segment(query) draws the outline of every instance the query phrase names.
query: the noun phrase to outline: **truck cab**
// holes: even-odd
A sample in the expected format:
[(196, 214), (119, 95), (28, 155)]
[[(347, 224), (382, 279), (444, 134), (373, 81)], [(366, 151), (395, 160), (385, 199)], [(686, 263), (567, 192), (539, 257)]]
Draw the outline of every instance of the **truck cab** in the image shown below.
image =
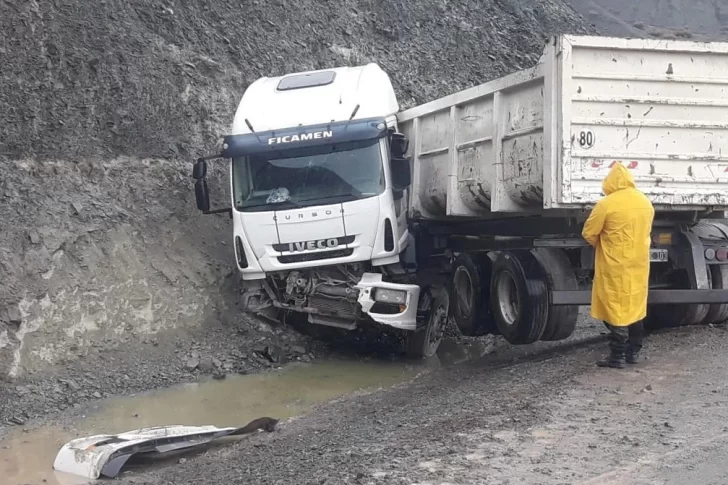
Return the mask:
[(245, 309), (275, 319), (283, 312), (306, 313), (309, 323), (351, 329), (366, 320), (408, 331), (415, 331), (420, 290), (403, 261), (411, 240), (407, 225), (407, 195), (411, 174), (406, 138), (397, 131), (398, 104), (389, 76), (374, 63), (365, 66), (336, 68), (259, 79), (248, 87), (237, 108), (230, 135), (225, 136), (221, 154), (197, 160), (194, 170), (198, 208), (205, 213), (222, 212), (210, 209), (206, 175), (207, 160), (214, 158), (228, 159), (232, 202), (229, 212), (233, 221), (233, 237), (237, 266), (243, 280)]

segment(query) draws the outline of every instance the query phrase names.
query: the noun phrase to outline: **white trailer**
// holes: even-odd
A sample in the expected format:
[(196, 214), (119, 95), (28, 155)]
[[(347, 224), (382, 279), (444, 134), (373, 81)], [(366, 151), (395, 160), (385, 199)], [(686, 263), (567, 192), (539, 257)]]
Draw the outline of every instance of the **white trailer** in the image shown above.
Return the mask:
[(573, 332), (579, 305), (589, 305), (593, 252), (579, 236), (589, 209), (601, 196), (601, 182), (614, 162), (625, 164), (655, 206), (649, 324), (653, 327), (717, 322), (728, 319), (728, 227), (705, 219), (728, 208), (728, 44), (675, 41), (562, 36), (550, 40), (537, 66), (399, 113), (389, 77), (375, 65), (301, 73), (257, 81), (246, 91), (221, 154), (197, 160), (194, 171), (198, 208), (210, 212), (205, 176), (207, 158), (230, 158), (233, 205), (234, 237), (238, 266), (245, 280), (248, 310), (260, 313), (278, 311), (306, 313), (310, 323), (350, 328), (368, 321), (410, 332), (409, 352), (420, 357), (435, 353), (449, 314), (465, 334), (499, 333), (516, 345), (567, 338)]
[(728, 44), (563, 36), (547, 46), (538, 66), (399, 113), (400, 130), (412, 141), (414, 165), (413, 210), (430, 219), (446, 217), (491, 218), (496, 213), (547, 215), (560, 209), (581, 211), (601, 198), (601, 182), (613, 163), (621, 162), (631, 170), (639, 186), (653, 202), (657, 211), (723, 211), (728, 205)]

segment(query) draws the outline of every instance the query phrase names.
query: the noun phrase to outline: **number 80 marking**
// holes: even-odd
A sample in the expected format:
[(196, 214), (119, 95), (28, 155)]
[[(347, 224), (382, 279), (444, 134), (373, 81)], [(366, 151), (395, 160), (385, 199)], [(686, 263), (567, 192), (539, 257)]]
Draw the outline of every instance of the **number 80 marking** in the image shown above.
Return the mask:
[(578, 140), (579, 145), (583, 148), (587, 149), (593, 147), (594, 143), (594, 133), (590, 130), (584, 130), (579, 133)]

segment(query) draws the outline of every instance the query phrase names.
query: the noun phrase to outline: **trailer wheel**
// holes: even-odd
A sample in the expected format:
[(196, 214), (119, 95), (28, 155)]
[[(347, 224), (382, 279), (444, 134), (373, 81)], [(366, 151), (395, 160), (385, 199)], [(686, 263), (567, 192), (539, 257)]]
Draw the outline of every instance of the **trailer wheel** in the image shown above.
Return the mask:
[[(711, 305), (705, 304), (700, 304), (664, 305), (649, 305), (645, 322), (645, 327), (649, 330), (655, 330), (665, 328), (673, 328), (694, 325), (698, 325), (704, 323), (708, 314)], [(679, 285), (683, 288), (689, 287), (686, 281)], [(708, 275), (709, 281), (711, 278), (711, 274), (709, 271)]]
[(481, 336), (489, 333), (493, 333), (496, 329), (489, 303), (488, 285), (491, 277), (492, 261), (485, 255), (473, 255), (462, 253), (455, 260), (453, 264), (453, 275), (450, 282), (450, 294), (452, 299), (451, 310), (452, 316), (462, 335), (467, 336)]
[(528, 251), (506, 251), (499, 255), (493, 265), (490, 294), (491, 304), (495, 322), (504, 338), (511, 344), (520, 345), (534, 343), (540, 339), (546, 327), (548, 316), (548, 293), (546, 284), (541, 275), (541, 270), (535, 257)]
[(707, 313), (708, 305), (695, 304), (689, 305), (651, 305), (648, 309), (648, 314), (645, 323), (645, 327), (649, 330), (654, 330), (666, 328), (672, 328), (699, 324), (704, 320)]
[[(728, 289), (728, 266), (722, 265), (709, 265), (709, 273), (711, 281), (711, 289)], [(709, 306), (708, 314), (705, 319), (705, 324), (718, 323), (722, 323), (728, 320), (728, 304), (713, 304)]]
[(407, 356), (416, 360), (434, 356), (442, 340), (449, 313), (449, 295), (445, 288), (435, 288), (431, 287), (422, 293), (418, 307), (418, 319), (422, 318), (426, 323), (415, 331), (408, 334), (407, 341)]
[[(578, 290), (578, 282), (571, 262), (563, 250), (548, 248), (540, 248), (531, 250), (544, 272), (544, 278), (550, 291)], [(556, 341), (566, 339), (572, 335), (577, 325), (579, 306), (549, 306), (546, 327), (540, 340), (545, 341)]]

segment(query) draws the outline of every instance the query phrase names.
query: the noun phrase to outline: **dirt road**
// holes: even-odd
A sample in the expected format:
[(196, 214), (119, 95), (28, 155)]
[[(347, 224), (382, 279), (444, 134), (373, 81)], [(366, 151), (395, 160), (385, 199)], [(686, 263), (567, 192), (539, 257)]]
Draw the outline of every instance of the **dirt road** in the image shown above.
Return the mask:
[(395, 387), (363, 396), (352, 396), (324, 406), (303, 417), (284, 422), (275, 433), (260, 435), (191, 459), (184, 463), (125, 475), (122, 484), (201, 484), (205, 483), (328, 484), (446, 484), (482, 483), (493, 484), (631, 484), (726, 483), (728, 475), (722, 465), (728, 450), (728, 378), (724, 349), (728, 341), (726, 329), (703, 327), (668, 332), (650, 337), (647, 361), (622, 371), (595, 368), (594, 360), (600, 357), (605, 343), (590, 341), (572, 347), (558, 346), (534, 356), (506, 348), (482, 361), (436, 371)]

